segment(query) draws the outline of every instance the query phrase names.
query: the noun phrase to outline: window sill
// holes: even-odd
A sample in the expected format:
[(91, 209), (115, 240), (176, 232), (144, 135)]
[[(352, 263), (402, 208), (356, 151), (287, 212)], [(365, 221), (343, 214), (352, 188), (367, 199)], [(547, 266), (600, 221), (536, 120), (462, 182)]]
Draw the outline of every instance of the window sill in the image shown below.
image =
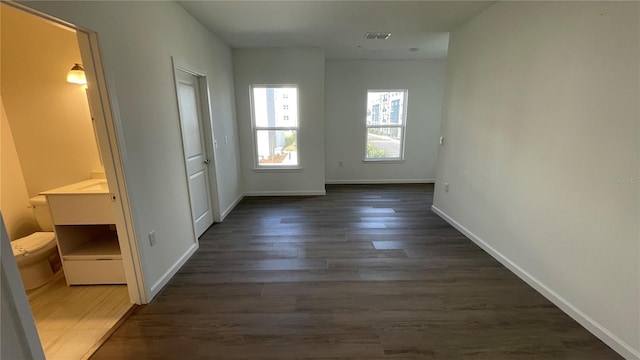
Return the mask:
[(363, 160), (363, 163), (403, 163), (406, 161), (403, 159), (367, 159)]
[(268, 173), (272, 172), (277, 173), (296, 172), (300, 172), (304, 169), (301, 167), (261, 167), (257, 168), (253, 168), (252, 171), (257, 172), (264, 172)]

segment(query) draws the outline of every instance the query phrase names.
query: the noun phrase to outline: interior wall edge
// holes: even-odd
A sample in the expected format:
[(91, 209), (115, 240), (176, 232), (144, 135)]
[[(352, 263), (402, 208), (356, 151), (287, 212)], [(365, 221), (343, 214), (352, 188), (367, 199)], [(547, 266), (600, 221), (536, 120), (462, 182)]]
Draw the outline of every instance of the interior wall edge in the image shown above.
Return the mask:
[(517, 276), (546, 298), (589, 331), (626, 359), (633, 359), (640, 360), (640, 353), (598, 322), (582, 311), (576, 306), (553, 290), (543, 282), (539, 280), (506, 256), (493, 247), (455, 219), (434, 205), (431, 210), (459, 231)]
[(150, 287), (149, 291), (149, 295), (147, 299), (147, 303), (151, 301), (159, 292), (173, 277), (180, 269), (191, 257), (196, 251), (199, 247), (197, 242), (187, 249), (187, 250), (161, 277)]
[(325, 180), (325, 184), (431, 184), (435, 183), (435, 179), (429, 178), (427, 179), (332, 179), (334, 180), (329, 179)]
[[(17, 264), (12, 252), (6, 227), (0, 210), (0, 275), (2, 306), (3, 310), (0, 319), (1, 338), (0, 357), (4, 358), (9, 356), (18, 358), (22, 357), (39, 360), (45, 357), (24, 287), (21, 280)], [(11, 334), (6, 337), (6, 333)]]
[(245, 192), (244, 195), (245, 197), (268, 196), (321, 196), (326, 195), (326, 189), (321, 191), (253, 191)]
[(22, 167), (19, 160), (9, 121), (6, 114), (3, 103), (2, 97), (0, 94), (0, 159), (0, 206), (8, 235), (10, 240), (15, 240), (33, 233), (39, 230), (32, 211)]
[(238, 197), (223, 211), (222, 210), (221, 214), (220, 222), (223, 222), (226, 217), (230, 214), (237, 205), (241, 202), (245, 195), (244, 193), (240, 193)]

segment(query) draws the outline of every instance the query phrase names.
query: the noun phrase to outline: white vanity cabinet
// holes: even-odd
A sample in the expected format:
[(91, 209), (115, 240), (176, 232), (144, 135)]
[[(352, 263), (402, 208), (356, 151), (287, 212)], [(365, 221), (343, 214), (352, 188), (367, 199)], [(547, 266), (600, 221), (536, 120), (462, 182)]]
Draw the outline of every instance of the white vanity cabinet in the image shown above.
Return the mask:
[(112, 200), (105, 180), (93, 179), (40, 193), (46, 196), (53, 222), (60, 256), (66, 280), (68, 285), (111, 284), (125, 284), (126, 281), (112, 207)]

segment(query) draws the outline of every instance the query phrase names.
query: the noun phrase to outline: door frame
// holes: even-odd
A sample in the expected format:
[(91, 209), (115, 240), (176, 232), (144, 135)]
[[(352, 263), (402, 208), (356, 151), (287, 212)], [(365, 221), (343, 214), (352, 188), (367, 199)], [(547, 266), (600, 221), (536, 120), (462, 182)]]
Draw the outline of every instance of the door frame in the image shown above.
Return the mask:
[(115, 223), (121, 250), (130, 301), (136, 304), (143, 304), (148, 303), (149, 299), (145, 285), (140, 254), (136, 238), (132, 212), (126, 181), (126, 151), (123, 140), (124, 135), (113, 86), (107, 82), (102, 60), (98, 34), (91, 30), (78, 26), (22, 4), (11, 1), (4, 1), (4, 5), (11, 6), (59, 27), (75, 31), (87, 80), (91, 86), (87, 88), (87, 96), (96, 133), (98, 145), (102, 156), (102, 160), (111, 196), (115, 203), (114, 207)]
[[(180, 124), (181, 138), (183, 161), (185, 161), (185, 178), (190, 195), (191, 189), (189, 189), (189, 176), (186, 161), (183, 124), (180, 115), (180, 109), (178, 89), (178, 71), (182, 71), (191, 74), (197, 78), (200, 101), (201, 121), (201, 134), (204, 140), (204, 148), (207, 159), (211, 160), (211, 164), (207, 165), (208, 187), (210, 198), (208, 199), (213, 215), (213, 219), (214, 223), (221, 221), (221, 211), (220, 211), (217, 181), (217, 163), (216, 152), (217, 144), (214, 135), (210, 97), (210, 92), (208, 84), (208, 78), (206, 74), (172, 56), (171, 58), (173, 69), (174, 80), (176, 96), (176, 103), (178, 110), (178, 116)], [(191, 213), (193, 231), (195, 236), (196, 232), (195, 223), (195, 219)], [(191, 209), (191, 195), (189, 197), (189, 203)], [(196, 243), (199, 243), (196, 237)]]

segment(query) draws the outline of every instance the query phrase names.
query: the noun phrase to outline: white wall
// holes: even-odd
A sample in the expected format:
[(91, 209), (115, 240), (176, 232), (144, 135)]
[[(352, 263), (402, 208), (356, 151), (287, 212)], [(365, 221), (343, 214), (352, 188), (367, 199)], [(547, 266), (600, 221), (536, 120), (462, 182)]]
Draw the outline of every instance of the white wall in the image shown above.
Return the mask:
[[(217, 162), (220, 208), (225, 209), (241, 195), (240, 171), (234, 111), (231, 53), (230, 49), (196, 21), (174, 2), (54, 2), (28, 3), (45, 12), (98, 33), (108, 82), (115, 91), (111, 94), (118, 106), (117, 116), (123, 132), (127, 186), (130, 196), (138, 245), (140, 249), (146, 287), (152, 297), (192, 251), (195, 237), (191, 221), (172, 64), (172, 55), (181, 64), (187, 64), (208, 76), (214, 124), (214, 135), (218, 143), (215, 158)], [(147, 233), (156, 231), (157, 244), (153, 247), (148, 246)], [(221, 140), (225, 135), (231, 140), (227, 145)]]
[(0, 359), (30, 359), (39, 360), (45, 358), (29, 305), (16, 262), (11, 249), (3, 218), (4, 214), (0, 212), (0, 243), (1, 247), (0, 256), (0, 303)]
[[(238, 125), (240, 137), (245, 195), (314, 194), (325, 194), (324, 184), (324, 120), (325, 72), (324, 51), (316, 49), (234, 49), (233, 53)], [(272, 172), (255, 171), (254, 149), (251, 122), (250, 97), (250, 86), (254, 84), (297, 84), (299, 93), (299, 122), (298, 149), (299, 163), (303, 168), (299, 171)]]
[(30, 208), (29, 197), (9, 124), (3, 105), (2, 98), (0, 98), (0, 207), (10, 240), (14, 240), (32, 233), (38, 230), (38, 228)]
[[(434, 206), (455, 221), (503, 261), (595, 334), (628, 358), (638, 358), (640, 350), (639, 205), (640, 188), (639, 151), (639, 33), (639, 4), (618, 2), (500, 2), (451, 33), (442, 129), (447, 144), (440, 150)], [(443, 193), (443, 182), (451, 184), (449, 193)]]
[[(85, 91), (82, 85), (67, 83), (66, 78), (68, 72), (75, 63), (82, 63), (75, 32), (47, 23), (2, 3), (1, 22), (1, 91), (7, 118), (15, 144), (15, 150), (18, 156), (29, 198), (43, 191), (89, 179), (91, 172), (102, 170)], [(14, 225), (7, 220), (7, 226), (11, 229)], [(8, 213), (10, 209), (2, 209)]]
[[(326, 60), (326, 95), (325, 162), (327, 183), (400, 182), (431, 182), (435, 180), (445, 68), (445, 60), (370, 61), (362, 60)], [(365, 119), (368, 89), (408, 89), (407, 118), (405, 145), (405, 161), (400, 163), (363, 162), (366, 143)], [(341, 160), (344, 166), (339, 166)]]
[[(10, 291), (4, 281), (0, 284), (2, 292), (0, 292), (1, 304), (0, 310), (3, 316), (0, 319), (0, 340), (1, 338), (0, 356), (5, 359), (27, 359), (31, 357), (27, 342), (25, 336), (17, 330), (20, 328), (17, 311), (10, 298)], [(4, 278), (4, 273), (1, 277)]]

